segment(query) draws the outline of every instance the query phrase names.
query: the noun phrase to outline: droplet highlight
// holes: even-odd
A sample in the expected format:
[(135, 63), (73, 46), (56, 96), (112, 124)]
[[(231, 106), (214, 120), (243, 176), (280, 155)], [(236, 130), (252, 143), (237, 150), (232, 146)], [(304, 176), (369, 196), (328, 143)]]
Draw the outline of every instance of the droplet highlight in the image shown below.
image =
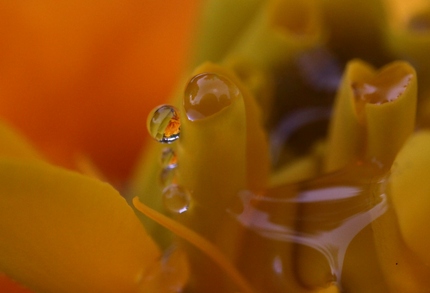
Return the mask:
[(164, 189), (162, 194), (163, 198), (162, 198), (164, 206), (167, 210), (173, 213), (181, 214), (187, 211), (189, 207), (191, 199), (190, 193), (185, 187), (175, 184), (171, 184)]
[(174, 107), (170, 105), (161, 105), (152, 110), (148, 117), (147, 124), (148, 131), (153, 138), (159, 142), (164, 143), (171, 143), (179, 138), (180, 132), (180, 126), (179, 111)]
[(175, 176), (176, 166), (165, 166), (161, 171), (159, 177), (159, 182), (160, 186), (165, 187), (172, 183), (174, 179)]
[(169, 148), (164, 148), (161, 153), (160, 160), (161, 166), (164, 167), (173, 167), (177, 166), (177, 158), (176, 154), (173, 149), (168, 147)]
[(188, 84), (185, 90), (184, 101), (184, 106), (187, 117), (190, 121), (200, 120), (208, 117), (216, 113), (229, 106), (235, 98), (239, 97), (241, 93), (238, 87), (226, 77), (213, 73), (203, 73), (193, 77)]

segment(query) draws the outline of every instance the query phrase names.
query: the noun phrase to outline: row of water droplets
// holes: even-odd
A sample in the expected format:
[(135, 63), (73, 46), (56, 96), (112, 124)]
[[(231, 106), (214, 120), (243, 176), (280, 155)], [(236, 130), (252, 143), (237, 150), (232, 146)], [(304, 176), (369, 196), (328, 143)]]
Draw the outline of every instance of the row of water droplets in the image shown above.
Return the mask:
[[(184, 98), (183, 103), (188, 121), (195, 121), (204, 119), (216, 113), (231, 104), (232, 99), (240, 95), (240, 91), (235, 84), (225, 77), (214, 73), (202, 73), (192, 77), (184, 91)], [(183, 186), (176, 184), (175, 179), (175, 175), (178, 164), (176, 154), (173, 148), (167, 147), (161, 152), (161, 165), (162, 169), (159, 175), (159, 182), (163, 188), (163, 202), (166, 209), (173, 213), (182, 213), (188, 210), (191, 199), (190, 192)], [(179, 139), (181, 126), (179, 110), (173, 106), (169, 105), (161, 105), (152, 110), (147, 120), (147, 127), (150, 134), (158, 143), (171, 144)]]
[[(184, 187), (175, 183), (175, 173), (178, 166), (177, 157), (176, 153), (172, 147), (165, 147), (161, 152), (160, 159), (161, 171), (159, 175), (159, 183), (163, 189), (162, 194), (162, 199), (164, 207), (170, 212), (176, 214), (180, 214), (185, 212), (188, 210), (191, 200), (190, 192)], [(180, 121), (178, 109), (170, 105), (162, 105), (155, 108), (148, 117), (147, 126), (150, 134), (157, 142), (165, 144), (170, 144), (176, 141), (180, 135)]]
[[(381, 192), (373, 204), (367, 204), (373, 193), (367, 190), (367, 186), (355, 185), (349, 186), (350, 178), (356, 178), (361, 177), (353, 172), (349, 177), (339, 174), (324, 175), (327, 180), (316, 179), (317, 185), (311, 180), (306, 188), (302, 187), (298, 195), (291, 197), (287, 195), (271, 197), (270, 195), (263, 197), (246, 192), (239, 194), (244, 210), (238, 214), (232, 214), (235, 219), (244, 227), (268, 241), (296, 243), (299, 247), (309, 247), (319, 252), (326, 258), (331, 270), (327, 283), (334, 282), (341, 290), (343, 264), (347, 248), (357, 234), (373, 221), (384, 213), (386, 209), (386, 202), (385, 195)], [(161, 151), (160, 161), (161, 169), (159, 176), (159, 183), (163, 187), (162, 198), (165, 208), (173, 214), (181, 214), (188, 210), (192, 199), (189, 190), (185, 187), (177, 184), (175, 174), (179, 164), (174, 148), (174, 143), (180, 136), (180, 111), (171, 105), (161, 105), (153, 110), (149, 116), (147, 125), (150, 134), (157, 142), (169, 145)], [(233, 87), (230, 81), (214, 74), (201, 74), (192, 78), (185, 91), (184, 107), (188, 121), (194, 121), (205, 118), (217, 112), (231, 103), (231, 98), (239, 94), (237, 88)], [(271, 211), (282, 209), (289, 210), (288, 205), (300, 205), (302, 211), (317, 205), (321, 213), (311, 214), (304, 214), (295, 219), (292, 226), (281, 221), (277, 222), (271, 215)], [(275, 256), (272, 269), (278, 274), (283, 274), (281, 257)], [(298, 223), (304, 227), (310, 226), (303, 231), (297, 229)], [(337, 211), (347, 208), (349, 214), (342, 214)], [(260, 206), (271, 206), (270, 211), (258, 208)], [(338, 213), (344, 217), (339, 218)]]

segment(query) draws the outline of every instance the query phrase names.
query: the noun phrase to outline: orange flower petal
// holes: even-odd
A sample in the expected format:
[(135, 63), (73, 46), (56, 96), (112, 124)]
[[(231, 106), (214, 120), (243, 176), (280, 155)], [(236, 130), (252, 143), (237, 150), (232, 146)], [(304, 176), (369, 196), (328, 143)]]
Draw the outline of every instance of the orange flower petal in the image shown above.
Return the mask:
[(189, 42), (191, 24), (196, 7), (196, 0), (162, 2), (130, 0), (122, 1), (83, 1), (61, 2), (50, 0), (43, 0), (31, 3), (7, 2), (0, 3), (0, 87), (2, 94), (0, 101), (0, 116), (11, 122), (21, 130), (54, 161), (68, 167), (74, 167), (74, 154), (78, 152), (88, 156), (112, 179), (126, 179), (146, 136), (145, 124), (146, 116), (152, 107), (166, 99), (183, 64), (186, 47)]
[(10, 279), (5, 275), (0, 273), (0, 290), (1, 292), (14, 293), (31, 293), (32, 291), (18, 284)]

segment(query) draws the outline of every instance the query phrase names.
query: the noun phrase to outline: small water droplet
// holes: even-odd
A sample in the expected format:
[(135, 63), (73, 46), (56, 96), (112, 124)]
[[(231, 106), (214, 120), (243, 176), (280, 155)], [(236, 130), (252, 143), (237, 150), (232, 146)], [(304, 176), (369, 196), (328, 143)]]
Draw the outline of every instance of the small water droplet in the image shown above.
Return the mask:
[(161, 105), (152, 110), (148, 118), (147, 123), (147, 127), (150, 134), (153, 138), (159, 142), (164, 143), (171, 143), (179, 138), (180, 130), (180, 125), (179, 114), (178, 110), (174, 107), (169, 105)]
[(161, 157), (160, 159), (162, 168), (163, 167), (172, 167), (177, 166), (177, 158), (176, 154), (172, 148), (164, 148), (161, 153)]
[(187, 189), (182, 186), (174, 184), (167, 186), (163, 191), (163, 201), (164, 207), (168, 210), (173, 213), (178, 213), (180, 214), (185, 212), (188, 210), (191, 199), (190, 193)]
[(214, 73), (203, 73), (193, 77), (188, 84), (185, 90), (184, 105), (188, 119), (192, 121), (203, 119), (212, 115), (220, 111), (231, 104), (233, 99), (238, 97), (241, 93), (237, 86), (231, 81), (225, 77)]
[(159, 177), (159, 182), (162, 187), (165, 187), (173, 182), (174, 177), (176, 168), (176, 166), (165, 166), (161, 171)]

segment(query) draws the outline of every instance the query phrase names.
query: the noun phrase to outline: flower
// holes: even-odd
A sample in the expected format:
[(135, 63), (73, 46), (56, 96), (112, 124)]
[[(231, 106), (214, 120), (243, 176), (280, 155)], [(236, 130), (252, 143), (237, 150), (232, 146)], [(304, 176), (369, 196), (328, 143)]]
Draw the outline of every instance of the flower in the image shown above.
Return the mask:
[(41, 152), (56, 164), (70, 168), (78, 168), (80, 157), (90, 158), (113, 183), (121, 185), (130, 175), (146, 137), (144, 121), (151, 108), (165, 99), (172, 89), (176, 77), (184, 64), (187, 44), (190, 37), (192, 16), (197, 6), (193, 1), (173, 1), (168, 7), (154, 2), (130, 1), (112, 1), (108, 4), (97, 1), (75, 1), (71, 3), (60, 3), (48, 0), (42, 0), (29, 5), (17, 3), (1, 3), (2, 18), (0, 52), (1, 57), (0, 84), (2, 95), (0, 102), (0, 116), (23, 132)]
[[(102, 174), (114, 185), (122, 189), (145, 139), (145, 126), (142, 120), (154, 106), (168, 95), (184, 59), (178, 56), (184, 56), (195, 4), (190, 1), (178, 1), (165, 8), (157, 3), (142, 3), (135, 1), (104, 3), (80, 1), (69, 4), (60, 4), (53, 1), (39, 1), (30, 5), (22, 5), (18, 3), (2, 3), (2, 27), (0, 85), (3, 94), (0, 100), (1, 132), (1, 157), (17, 156), (26, 159), (34, 157), (58, 165), (82, 172)], [(19, 138), (9, 126), (3, 125), (5, 121), (22, 131), (30, 140), (37, 150), (27, 147), (29, 143)], [(18, 290), (0, 273), (0, 291)], [(168, 20), (170, 25), (158, 25)]]
[(417, 0), (400, 10), (401, 1), (279, 0), (241, 2), (213, 0), (205, 4), (192, 60), (170, 102), (152, 111), (148, 118), (150, 134), (157, 140), (146, 149), (127, 190), (117, 187), (123, 196), (105, 181), (116, 182), (107, 171), (107, 179), (100, 176), (108, 170), (91, 154), (73, 146), (74, 154), (83, 153), (76, 168), (83, 174), (44, 162), (55, 158), (46, 148), (41, 154), (25, 139), (5, 124), (0, 125), (0, 271), (23, 285), (40, 292), (330, 292), (424, 292), (430, 285), (426, 229), (429, 207), (425, 171), (429, 163), (428, 102), (428, 62), (425, 53), (429, 41), (428, 19), (429, 3)]

